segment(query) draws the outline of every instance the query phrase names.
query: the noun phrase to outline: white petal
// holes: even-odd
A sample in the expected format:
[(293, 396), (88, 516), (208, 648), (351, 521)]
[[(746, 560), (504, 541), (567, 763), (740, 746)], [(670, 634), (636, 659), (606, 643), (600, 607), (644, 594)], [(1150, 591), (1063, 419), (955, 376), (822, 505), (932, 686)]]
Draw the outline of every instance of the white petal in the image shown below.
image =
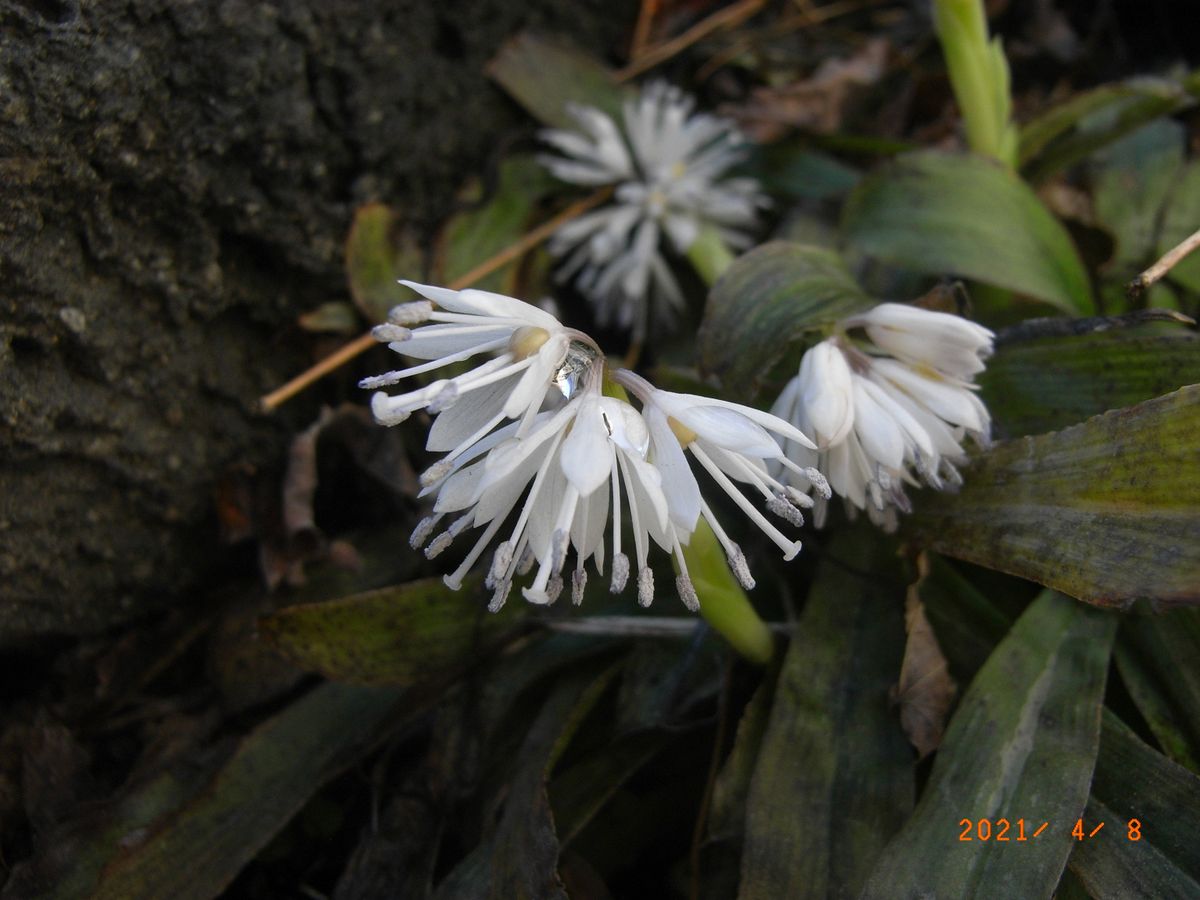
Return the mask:
[(555, 334), (549, 339), (530, 360), (530, 364), (510, 395), (502, 410), (507, 418), (516, 418), (532, 407), (540, 407), (551, 384), (551, 379), (555, 371), (565, 356), (569, 341), (565, 334)]
[(902, 402), (906, 398), (902, 391), (895, 390), (889, 391), (877, 383), (866, 378), (856, 376), (856, 385), (875, 400), (880, 406), (886, 409), (889, 415), (904, 434), (910, 450), (914, 450), (920, 459), (936, 461), (937, 454), (932, 437), (922, 422), (911, 414), (908, 404)]
[(662, 489), (667, 501), (670, 519), (688, 533), (694, 532), (701, 509), (701, 499), (699, 487), (681, 446), (668, 424), (664, 413), (655, 406), (648, 406), (644, 412), (651, 439), (654, 466), (662, 478)]
[(985, 431), (988, 426), (986, 410), (966, 385), (955, 380), (941, 379), (936, 380), (917, 373), (905, 364), (889, 359), (872, 359), (872, 369), (946, 421), (963, 426), (973, 431)]
[(486, 320), (481, 320), (482, 327), (447, 324), (428, 325), (413, 330), (408, 340), (392, 343), (388, 346), (401, 355), (421, 359), (439, 359), (477, 347), (482, 352), (497, 341), (507, 340), (514, 330), (511, 326), (501, 325), (486, 328)]
[[(814, 450), (817, 446), (793, 425), (771, 414), (747, 406), (718, 399), (658, 390), (639, 378), (638, 380), (649, 387), (645, 400), (663, 408), (668, 414), (682, 423), (687, 410), (702, 407), (719, 408), (733, 411), (766, 429)], [(618, 370), (619, 375), (627, 370)]]
[(562, 444), (562, 466), (565, 477), (585, 498), (606, 482), (610, 474), (613, 449), (602, 417), (598, 394), (589, 392), (578, 401), (579, 407), (570, 432)]
[(649, 447), (650, 437), (646, 423), (642, 415), (629, 403), (612, 397), (602, 397), (600, 401), (601, 410), (612, 441), (616, 446), (644, 460)]
[(601, 549), (609, 512), (609, 490), (598, 490), (589, 496), (581, 497), (571, 527), (571, 540), (580, 561), (585, 561)]
[(689, 408), (676, 407), (676, 420), (706, 440), (720, 447), (761, 458), (778, 457), (782, 451), (775, 439), (764, 429), (739, 412), (724, 408), (706, 405)]
[(855, 413), (850, 368), (843, 353), (835, 340), (825, 340), (808, 350), (803, 357), (798, 376), (802, 402), (813, 431), (813, 437), (818, 446), (825, 447), (841, 442), (854, 424)]
[(473, 289), (459, 291), (402, 280), (402, 284), (418, 292), (446, 311), (490, 317), (521, 320), (530, 325), (544, 328), (550, 332), (561, 330), (562, 326), (554, 317), (532, 305), (517, 299), (496, 293)]
[(868, 457), (891, 469), (898, 469), (904, 464), (906, 444), (903, 433), (886, 408), (881, 405), (869, 391), (863, 388), (864, 379), (856, 377), (854, 383), (855, 418), (854, 429)]
[(486, 422), (499, 413), (517, 381), (518, 375), (508, 378), (470, 392), (456, 401), (454, 405), (439, 414), (429, 432), (426, 449), (436, 452), (451, 450)]
[[(626, 484), (628, 501), (637, 505), (639, 522), (646, 533), (661, 547), (670, 550), (673, 546), (675, 529), (670, 510), (670, 502), (664, 490), (661, 470), (650, 464), (634, 457), (625, 456), (622, 461), (628, 477)], [(687, 534), (693, 529), (687, 529)]]

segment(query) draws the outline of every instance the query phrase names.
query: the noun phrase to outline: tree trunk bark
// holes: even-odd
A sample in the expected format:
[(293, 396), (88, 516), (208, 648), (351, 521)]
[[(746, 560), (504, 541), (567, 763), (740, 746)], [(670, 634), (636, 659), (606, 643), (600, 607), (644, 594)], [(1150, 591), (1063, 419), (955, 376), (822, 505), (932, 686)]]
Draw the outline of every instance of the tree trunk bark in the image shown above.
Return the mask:
[(140, 0), (119, 4), (66, 0), (0, 0), (0, 646), (47, 634), (85, 635), (182, 599), (219, 558), (210, 498), (216, 475), (233, 461), (261, 465), (279, 459), (289, 428), (313, 415), (315, 400), (302, 400), (280, 418), (256, 413), (256, 398), (307, 364), (311, 342), (292, 326), (299, 312), (345, 294), (341, 245), (355, 206), (384, 199), (424, 230), (444, 214), (464, 176), (481, 168), (503, 132), (530, 126), (483, 76), (483, 66), (504, 39), (523, 27), (574, 34), (601, 53), (627, 28), (634, 2), (561, 4), (555, 0), (465, 0), (431, 3)]

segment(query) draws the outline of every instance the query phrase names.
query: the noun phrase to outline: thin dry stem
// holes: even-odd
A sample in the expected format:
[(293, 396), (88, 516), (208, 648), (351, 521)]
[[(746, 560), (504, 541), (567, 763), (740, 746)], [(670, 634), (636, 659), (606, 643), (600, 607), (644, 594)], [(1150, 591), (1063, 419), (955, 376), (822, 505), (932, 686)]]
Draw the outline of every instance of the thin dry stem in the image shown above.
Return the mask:
[(1164, 277), (1181, 261), (1200, 246), (1200, 231), (1197, 231), (1165, 254), (1156, 262), (1127, 285), (1127, 294), (1130, 298), (1135, 300), (1139, 298), (1153, 285)]
[[(607, 199), (612, 188), (604, 188), (569, 206), (560, 213), (527, 233), (519, 240), (447, 285), (452, 291), (466, 288), (532, 249), (545, 240), (562, 225), (583, 214)], [(371, 333), (367, 332), (318, 362), (283, 385), (261, 398), (260, 403), (262, 409), (267, 412), (272, 411), (313, 383), (377, 344)]]
[(641, 340), (633, 340), (629, 346), (623, 361), (623, 367), (632, 370), (636, 368), (637, 364), (640, 359), (643, 348), (643, 344)]
[(646, 50), (649, 40), (651, 29), (659, 8), (659, 0), (642, 0), (630, 45), (630, 60), (637, 60)]
[(699, 22), (680, 35), (648, 49), (615, 74), (617, 82), (626, 81), (669, 59), (715, 31), (736, 26), (760, 10), (766, 0), (742, 0), (715, 13)]

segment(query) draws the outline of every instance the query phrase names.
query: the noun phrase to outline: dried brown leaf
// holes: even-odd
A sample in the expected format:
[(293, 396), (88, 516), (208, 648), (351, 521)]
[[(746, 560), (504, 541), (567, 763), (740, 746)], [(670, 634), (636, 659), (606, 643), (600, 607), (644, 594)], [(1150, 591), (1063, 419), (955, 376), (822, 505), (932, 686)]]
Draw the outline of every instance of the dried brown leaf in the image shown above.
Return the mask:
[(918, 588), (928, 573), (927, 557), (923, 554), (918, 559), (920, 577), (908, 590), (906, 598), (906, 622), (907, 640), (898, 683), (892, 690), (893, 701), (899, 705), (901, 726), (922, 759), (940, 746), (951, 705), (956, 692), (956, 686), (949, 674), (947, 662), (925, 612)]
[(884, 75), (890, 44), (885, 38), (874, 38), (852, 55), (825, 60), (808, 79), (777, 87), (756, 88), (748, 103), (724, 110), (739, 121), (741, 128), (754, 140), (761, 143), (776, 140), (792, 127), (823, 134), (832, 134), (840, 129), (847, 109), (856, 90), (873, 85)]

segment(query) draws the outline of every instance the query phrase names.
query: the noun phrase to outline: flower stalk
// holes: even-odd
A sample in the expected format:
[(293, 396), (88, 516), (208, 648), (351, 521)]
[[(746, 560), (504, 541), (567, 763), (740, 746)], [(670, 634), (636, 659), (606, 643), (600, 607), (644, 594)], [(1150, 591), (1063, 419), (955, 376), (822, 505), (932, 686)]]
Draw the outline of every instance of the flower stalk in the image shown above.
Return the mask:
[(1016, 168), (1019, 135), (1011, 119), (1010, 74), (999, 38), (989, 39), (983, 0), (934, 0), (933, 7), (935, 29), (942, 47), (954, 93), (962, 113), (968, 144), (974, 152), (994, 158), (1011, 168)]
[(717, 229), (710, 225), (704, 225), (686, 253), (687, 258), (705, 283), (711, 287), (732, 263), (735, 257)]
[(723, 551), (716, 536), (705, 520), (701, 519), (687, 546), (683, 548), (683, 554), (692, 583), (700, 603), (700, 614), (738, 653), (751, 662), (761, 666), (767, 665), (775, 653), (775, 641), (768, 627), (757, 614), (742, 588), (726, 564)]

